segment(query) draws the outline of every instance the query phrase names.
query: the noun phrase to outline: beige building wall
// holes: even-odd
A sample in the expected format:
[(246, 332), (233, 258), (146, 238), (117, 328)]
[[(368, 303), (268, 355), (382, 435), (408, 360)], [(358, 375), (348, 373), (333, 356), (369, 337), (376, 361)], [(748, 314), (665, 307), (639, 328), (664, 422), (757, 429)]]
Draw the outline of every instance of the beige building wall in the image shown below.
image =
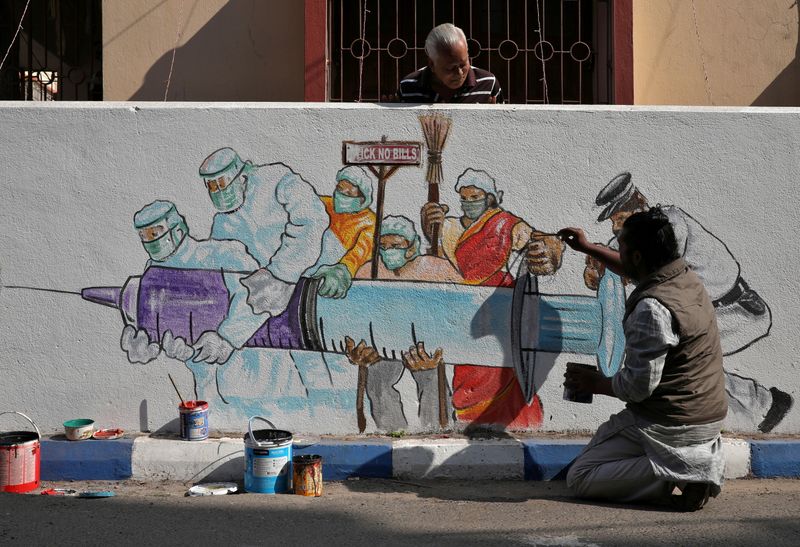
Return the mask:
[[(103, 67), (105, 100), (163, 100), (169, 78), (168, 101), (302, 101), (304, 94), (304, 2), (300, 0), (103, 0)], [(173, 65), (171, 53), (178, 40)]]
[(634, 99), (637, 104), (799, 106), (800, 102), (800, 49), (798, 42), (800, 3), (792, 0), (644, 0), (633, 0), (634, 70)]

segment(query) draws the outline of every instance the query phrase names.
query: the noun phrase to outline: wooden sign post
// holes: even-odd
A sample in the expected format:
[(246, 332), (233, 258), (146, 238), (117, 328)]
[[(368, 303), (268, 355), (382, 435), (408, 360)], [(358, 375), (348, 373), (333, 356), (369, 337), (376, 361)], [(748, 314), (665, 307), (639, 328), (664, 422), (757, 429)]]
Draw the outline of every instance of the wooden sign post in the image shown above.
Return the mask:
[(385, 187), (386, 181), (402, 166), (421, 165), (422, 143), (414, 141), (387, 141), (385, 134), (380, 141), (358, 142), (344, 140), (342, 149), (343, 165), (365, 165), (378, 178), (378, 188), (376, 210), (376, 222), (374, 230), (371, 271), (371, 278), (376, 280), (378, 272), (378, 262), (381, 232), (381, 225), (383, 218)]

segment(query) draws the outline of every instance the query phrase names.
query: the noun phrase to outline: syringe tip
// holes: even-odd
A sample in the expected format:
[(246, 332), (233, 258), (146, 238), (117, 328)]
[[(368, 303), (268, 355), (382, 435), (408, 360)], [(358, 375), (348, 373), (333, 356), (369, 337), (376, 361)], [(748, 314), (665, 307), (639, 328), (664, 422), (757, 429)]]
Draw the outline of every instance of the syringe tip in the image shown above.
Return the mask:
[(88, 301), (107, 306), (119, 309), (121, 292), (123, 288), (117, 287), (92, 287), (82, 289), (81, 294), (82, 298)]

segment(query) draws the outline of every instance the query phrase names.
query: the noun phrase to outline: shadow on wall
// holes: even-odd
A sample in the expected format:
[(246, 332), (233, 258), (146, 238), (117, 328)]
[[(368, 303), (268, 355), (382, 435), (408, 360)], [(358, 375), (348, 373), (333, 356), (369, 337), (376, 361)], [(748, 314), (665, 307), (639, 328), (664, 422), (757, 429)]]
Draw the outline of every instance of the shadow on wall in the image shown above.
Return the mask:
[(793, 9), (797, 10), (798, 34), (798, 41), (796, 49), (795, 57), (773, 81), (765, 89), (753, 102), (751, 106), (800, 106), (800, 0), (796, 0), (790, 4), (791, 0), (787, 0), (789, 10)]
[[(177, 48), (167, 100), (175, 101), (302, 101), (304, 96), (304, 2), (288, 2), (281, 0), (231, 0), (202, 28)], [(163, 100), (172, 60), (171, 48), (150, 67), (141, 86), (129, 100)], [(187, 9), (184, 17), (188, 18), (193, 10)]]

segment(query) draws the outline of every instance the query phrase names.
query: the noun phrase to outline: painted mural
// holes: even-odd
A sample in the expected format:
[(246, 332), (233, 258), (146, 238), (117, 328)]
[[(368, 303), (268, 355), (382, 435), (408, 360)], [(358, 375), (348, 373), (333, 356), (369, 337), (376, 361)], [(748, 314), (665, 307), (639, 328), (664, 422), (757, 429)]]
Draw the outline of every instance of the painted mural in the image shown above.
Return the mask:
[[(560, 226), (539, 227), (504, 205), (504, 190), (492, 174), (492, 165), (473, 165), (449, 180), (443, 178), (449, 120), (437, 115), (423, 117), (418, 141), (354, 143), (342, 135), (342, 164), (332, 167), (330, 187), (313, 187), (294, 166), (247, 160), (229, 146), (210, 151), (197, 170), (215, 211), (210, 233), (195, 234), (178, 201), (159, 200), (143, 204), (124, 228), (142, 243), (143, 254), (129, 263), (133, 274), (117, 286), (89, 286), (80, 291), (84, 300), (118, 310), (121, 316), (120, 347), (131, 364), (149, 364), (162, 356), (182, 363), (192, 372), (194, 397), (238, 416), (313, 416), (323, 408), (352, 414), (359, 432), (433, 431), (474, 427), (532, 430), (542, 427), (547, 412), (538, 394), (542, 368), (560, 354), (577, 355), (610, 377), (624, 361), (623, 313), (627, 282), (588, 258), (583, 277), (590, 294), (552, 294), (540, 290), (543, 279), (560, 275), (565, 246), (555, 234)], [(737, 353), (769, 335), (773, 317), (769, 306), (747, 282), (729, 248), (681, 207), (666, 207), (686, 260), (704, 280), (716, 308), (725, 355)], [(758, 380), (726, 372), (731, 412), (749, 416), (763, 433), (772, 430), (788, 412), (793, 400), (782, 388), (763, 386)], [(600, 224), (609, 221), (614, 235), (627, 217), (650, 204), (627, 172), (612, 178), (596, 197)], [(427, 167), (428, 196), (419, 196), (419, 218), (389, 213), (383, 186), (397, 169), (422, 163)], [(440, 188), (460, 203), (460, 211), (451, 210), (439, 196)], [(397, 387), (401, 381), (412, 381), (416, 389), (410, 398)]]

